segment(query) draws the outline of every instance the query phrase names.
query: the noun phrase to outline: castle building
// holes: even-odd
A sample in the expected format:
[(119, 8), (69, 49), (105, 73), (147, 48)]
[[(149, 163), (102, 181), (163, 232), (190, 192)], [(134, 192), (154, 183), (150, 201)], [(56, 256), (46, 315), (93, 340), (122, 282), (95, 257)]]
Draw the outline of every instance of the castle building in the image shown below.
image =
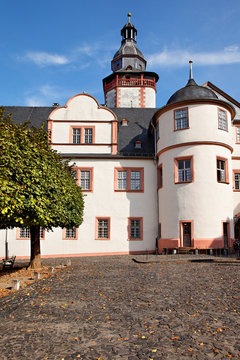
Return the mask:
[[(105, 98), (105, 105), (101, 106), (93, 96), (85, 93), (78, 94), (69, 99), (65, 106), (41, 107), (6, 107), (7, 112), (13, 114), (13, 121), (20, 122), (28, 120), (35, 126), (40, 126), (45, 120), (51, 136), (50, 145), (74, 165), (74, 175), (85, 196), (84, 223), (77, 229), (65, 229), (57, 228), (52, 232), (41, 231), (41, 250), (43, 256), (75, 256), (156, 252), (156, 246), (160, 254), (165, 249), (178, 249), (184, 247), (202, 249), (231, 249), (235, 238), (239, 238), (240, 208), (240, 104), (209, 81), (200, 87), (194, 80), (190, 61), (190, 75), (186, 86), (174, 93), (163, 108), (156, 108), (156, 84), (158, 80), (158, 74), (146, 70), (147, 63), (137, 46), (136, 40), (137, 30), (131, 22), (129, 13), (127, 24), (121, 30), (122, 40), (120, 48), (114, 56), (111, 64), (112, 73), (103, 79), (103, 87)], [(9, 253), (22, 257), (30, 257), (29, 229), (8, 230)], [(0, 230), (0, 254), (4, 256), (5, 230)]]

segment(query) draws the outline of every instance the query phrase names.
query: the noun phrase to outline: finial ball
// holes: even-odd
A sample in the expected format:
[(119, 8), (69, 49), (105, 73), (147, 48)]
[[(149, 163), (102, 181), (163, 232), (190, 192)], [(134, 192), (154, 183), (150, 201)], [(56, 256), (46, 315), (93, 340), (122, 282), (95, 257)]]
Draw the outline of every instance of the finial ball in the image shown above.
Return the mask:
[(129, 11), (128, 16), (131, 16), (131, 13)]
[(193, 63), (193, 61), (191, 60), (189, 60), (189, 64)]

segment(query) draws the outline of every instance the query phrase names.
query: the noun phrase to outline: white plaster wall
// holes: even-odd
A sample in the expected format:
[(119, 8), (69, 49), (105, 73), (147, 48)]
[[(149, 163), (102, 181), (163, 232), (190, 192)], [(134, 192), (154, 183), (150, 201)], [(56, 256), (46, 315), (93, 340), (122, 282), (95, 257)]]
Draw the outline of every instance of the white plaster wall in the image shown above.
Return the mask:
[(154, 89), (146, 87), (145, 90), (145, 107), (148, 108), (155, 108), (156, 106), (156, 91)]
[(65, 107), (60, 107), (56, 109), (50, 114), (49, 118), (53, 120), (63, 120), (67, 121), (76, 120), (114, 120), (114, 116), (111, 111), (103, 107), (99, 107), (98, 101), (91, 96), (85, 94), (79, 94), (69, 99)]
[(138, 108), (140, 107), (139, 102), (140, 99), (139, 94), (140, 87), (128, 87), (124, 88), (119, 88), (119, 96), (120, 102), (119, 107), (131, 107)]
[[(78, 240), (62, 240), (62, 229), (56, 229), (52, 232), (46, 233), (46, 239), (41, 241), (42, 251), (42, 255), (97, 253), (155, 250), (155, 239), (157, 236), (157, 217), (156, 167), (152, 160), (83, 160), (73, 159), (73, 163), (80, 167), (94, 167), (93, 192), (86, 195), (85, 200), (84, 221), (79, 229)], [(144, 193), (114, 192), (114, 167), (144, 167)], [(143, 217), (143, 241), (127, 241), (127, 233), (128, 217)], [(103, 216), (111, 217), (111, 240), (95, 240), (95, 217), (100, 217)], [(16, 240), (15, 230), (9, 231), (10, 255), (25, 256), (29, 256), (29, 241), (25, 240)], [(4, 233), (3, 229), (0, 233), (0, 255), (4, 256)]]
[[(172, 149), (163, 153), (159, 159), (159, 164), (163, 163), (163, 188), (159, 190), (159, 220), (162, 224), (162, 238), (179, 238), (179, 220), (194, 220), (194, 238), (202, 239), (207, 238), (217, 238), (222, 236), (222, 221), (232, 221), (233, 217), (233, 207), (231, 153), (228, 149), (219, 146), (197, 145), (183, 147)], [(194, 179), (193, 183), (179, 184), (174, 184), (174, 157), (193, 156), (194, 166)], [(216, 156), (220, 156), (228, 159), (229, 165), (229, 184), (219, 183), (217, 181)], [(233, 237), (233, 228), (231, 225), (231, 237)]]
[(112, 150), (112, 146), (110, 145), (94, 145), (89, 145), (91, 146), (85, 145), (55, 145), (51, 147), (58, 152), (64, 154), (111, 154)]
[(111, 108), (112, 106), (112, 108), (116, 106), (116, 90), (114, 89), (112, 90), (110, 90), (106, 95), (106, 105)]
[(112, 124), (111, 122), (107, 123), (89, 122), (73, 122), (75, 123), (68, 121), (70, 122), (59, 122), (53, 123), (52, 132), (52, 142), (55, 143), (69, 143), (70, 136), (71, 132), (71, 126), (82, 126), (91, 127), (91, 126), (95, 127), (95, 143), (111, 143), (112, 141)]
[[(213, 104), (197, 104), (195, 105), (188, 105), (173, 109), (170, 110), (162, 114), (159, 118), (159, 130), (160, 138), (157, 144), (157, 150), (158, 152), (166, 147), (177, 144), (180, 144), (185, 142), (202, 141), (215, 141), (223, 143), (233, 147), (234, 143), (232, 135), (232, 128), (230, 114), (227, 110), (228, 127), (228, 131), (218, 129), (218, 108), (221, 108)], [(188, 107), (189, 117), (189, 129), (174, 131), (174, 110)], [(223, 110), (227, 109), (222, 108)]]

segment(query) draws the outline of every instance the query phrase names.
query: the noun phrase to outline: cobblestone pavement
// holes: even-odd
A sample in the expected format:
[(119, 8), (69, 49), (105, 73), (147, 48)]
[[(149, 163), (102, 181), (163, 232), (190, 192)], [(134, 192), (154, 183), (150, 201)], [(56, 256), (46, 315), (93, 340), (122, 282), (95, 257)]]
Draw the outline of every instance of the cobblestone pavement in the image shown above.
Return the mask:
[(205, 256), (170, 256), (138, 256), (134, 258), (147, 263), (137, 263), (132, 260), (133, 256), (72, 258), (72, 265), (19, 291), (0, 299), (0, 359), (38, 360), (103, 359), (129, 360), (142, 359), (196, 359), (200, 360), (217, 359), (240, 359), (240, 301), (239, 280), (240, 261), (228, 258), (213, 258)]

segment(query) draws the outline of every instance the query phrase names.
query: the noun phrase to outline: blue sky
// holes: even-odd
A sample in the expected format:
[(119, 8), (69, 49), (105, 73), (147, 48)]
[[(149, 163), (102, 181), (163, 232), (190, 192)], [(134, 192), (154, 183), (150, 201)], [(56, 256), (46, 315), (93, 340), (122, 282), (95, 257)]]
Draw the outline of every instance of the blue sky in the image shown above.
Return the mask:
[(120, 31), (127, 20), (127, 12), (133, 13), (131, 20), (138, 31), (137, 42), (147, 61), (147, 70), (154, 71), (159, 74), (157, 98), (157, 107), (163, 106), (174, 92), (186, 84), (189, 72), (188, 60), (193, 60), (193, 72), (195, 81), (200, 84), (210, 81), (240, 102), (240, 28), (239, 24), (240, 0), (167, 0), (138, 0), (120, 1), (46, 0), (37, 1), (29, 0), (2, 0), (0, 30), (0, 72), (1, 76), (0, 97), (0, 105), (33, 106), (51, 106), (54, 101), (64, 105), (70, 97), (84, 91), (96, 97), (99, 102), (103, 103), (102, 79), (111, 73), (110, 62), (121, 41)]

